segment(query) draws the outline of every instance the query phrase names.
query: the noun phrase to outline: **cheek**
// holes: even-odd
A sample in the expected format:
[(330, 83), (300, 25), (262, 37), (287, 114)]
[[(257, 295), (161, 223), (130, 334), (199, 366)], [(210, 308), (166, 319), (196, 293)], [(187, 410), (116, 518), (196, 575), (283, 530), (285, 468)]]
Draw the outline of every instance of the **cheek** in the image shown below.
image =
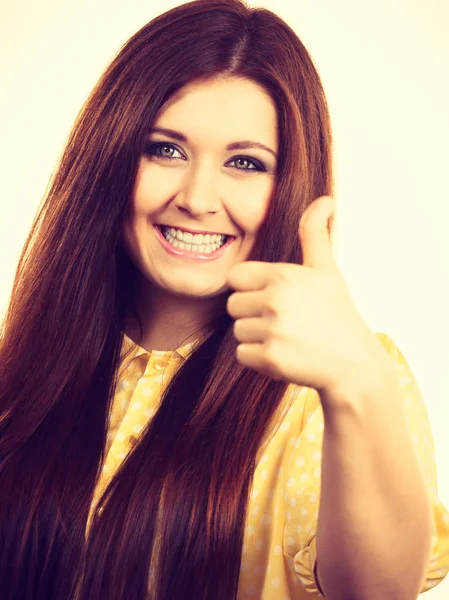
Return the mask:
[(257, 233), (264, 222), (268, 213), (269, 203), (267, 200), (262, 200), (259, 198), (250, 198), (246, 197), (244, 200), (234, 203), (232, 207), (230, 205), (228, 212), (233, 220), (245, 234), (252, 237), (256, 237)]
[(167, 202), (167, 199), (173, 197), (179, 187), (179, 183), (175, 176), (167, 176), (167, 169), (154, 164), (141, 164), (138, 171), (133, 191), (133, 196), (132, 200), (134, 216), (138, 218), (159, 210), (162, 205)]

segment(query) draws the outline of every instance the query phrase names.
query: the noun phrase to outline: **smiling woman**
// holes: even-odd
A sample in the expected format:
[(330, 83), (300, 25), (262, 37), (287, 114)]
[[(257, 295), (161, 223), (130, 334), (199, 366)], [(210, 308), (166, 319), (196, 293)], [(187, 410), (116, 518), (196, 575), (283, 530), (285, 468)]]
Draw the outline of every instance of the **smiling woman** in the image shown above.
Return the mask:
[[(432, 439), (423, 400), (403, 355), (388, 336), (365, 330), (339, 278), (329, 271), (333, 223), (328, 196), (333, 196), (332, 139), (328, 108), (321, 81), (308, 52), (293, 30), (273, 12), (234, 0), (197, 0), (182, 4), (152, 20), (130, 38), (107, 67), (79, 114), (20, 258), (0, 343), (0, 600), (247, 600), (308, 600), (326, 595), (330, 598), (408, 597), (437, 585), (449, 569), (449, 514), (438, 498)], [(333, 396), (315, 388), (338, 362), (349, 383)], [(271, 376), (241, 363), (241, 345), (257, 350)], [(329, 415), (337, 398), (344, 411)], [(282, 372), (302, 375), (303, 380), (282, 377)], [(230, 313), (254, 317), (233, 320)], [(272, 341), (259, 345), (258, 336)]]

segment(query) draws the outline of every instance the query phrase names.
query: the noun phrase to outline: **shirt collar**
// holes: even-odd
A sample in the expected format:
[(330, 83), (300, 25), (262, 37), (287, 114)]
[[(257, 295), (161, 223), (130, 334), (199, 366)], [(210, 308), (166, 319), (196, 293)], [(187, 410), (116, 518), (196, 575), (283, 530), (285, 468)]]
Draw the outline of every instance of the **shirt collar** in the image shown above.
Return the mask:
[[(123, 343), (121, 353), (121, 359), (126, 354), (127, 356), (132, 354), (133, 359), (141, 355), (150, 355), (150, 352), (139, 345), (135, 342), (124, 332)], [(168, 359), (171, 356), (177, 356), (185, 360), (192, 350), (197, 341), (193, 341), (179, 347), (174, 351), (157, 351), (157, 354)]]

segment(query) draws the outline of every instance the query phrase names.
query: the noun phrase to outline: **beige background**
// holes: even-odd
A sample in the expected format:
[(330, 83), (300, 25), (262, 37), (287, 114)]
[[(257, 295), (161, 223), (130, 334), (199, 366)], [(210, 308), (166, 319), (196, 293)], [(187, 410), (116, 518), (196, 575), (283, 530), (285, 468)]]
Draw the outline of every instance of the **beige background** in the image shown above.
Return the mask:
[[(264, 6), (275, 11), (294, 28), (310, 52), (321, 75), (330, 106), (334, 132), (338, 213), (336, 221), (335, 253), (360, 312), (373, 330), (388, 333), (404, 352), (425, 397), (435, 441), (441, 500), (449, 507), (449, 408), (449, 316), (449, 236), (446, 228), (449, 217), (448, 165), (449, 111), (449, 3), (445, 0), (378, 0), (372, 3), (355, 0), (265, 0), (249, 2), (250, 6)], [(149, 0), (82, 0), (75, 2), (58, 0), (0, 0), (0, 269), (0, 315), (6, 309), (18, 257), (50, 174), (79, 108), (111, 57), (137, 29), (160, 13), (184, 2), (166, 0), (162, 3)], [(425, 596), (426, 600), (449, 598), (449, 578)]]

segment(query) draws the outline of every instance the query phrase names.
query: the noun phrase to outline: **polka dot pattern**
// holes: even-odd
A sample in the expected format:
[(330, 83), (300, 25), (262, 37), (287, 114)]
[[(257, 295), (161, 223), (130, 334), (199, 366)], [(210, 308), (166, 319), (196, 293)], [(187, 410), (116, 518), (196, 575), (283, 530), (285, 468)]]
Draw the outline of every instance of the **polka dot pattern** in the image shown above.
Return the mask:
[[(253, 480), (244, 535), (243, 550), (237, 600), (252, 598), (256, 600), (310, 600), (322, 598), (315, 575), (316, 553), (316, 538), (320, 493), (322, 446), (324, 423), (319, 396), (315, 389), (291, 385), (286, 396), (285, 409), (281, 421), (261, 452)], [(123, 364), (110, 416), (105, 460), (90, 511), (97, 505), (100, 496), (124, 459), (137, 443), (142, 432), (157, 410), (163, 388), (182, 360), (186, 359), (192, 347), (190, 343), (174, 352), (154, 351), (150, 354), (125, 335), (123, 351), (127, 351), (126, 369)], [(449, 512), (438, 500), (433, 441), (425, 405), (419, 389), (403, 355), (391, 339), (386, 334), (377, 334), (394, 363), (403, 395), (404, 409), (414, 449), (432, 497), (434, 514), (434, 529), (427, 577), (421, 592), (436, 586), (449, 570)]]

